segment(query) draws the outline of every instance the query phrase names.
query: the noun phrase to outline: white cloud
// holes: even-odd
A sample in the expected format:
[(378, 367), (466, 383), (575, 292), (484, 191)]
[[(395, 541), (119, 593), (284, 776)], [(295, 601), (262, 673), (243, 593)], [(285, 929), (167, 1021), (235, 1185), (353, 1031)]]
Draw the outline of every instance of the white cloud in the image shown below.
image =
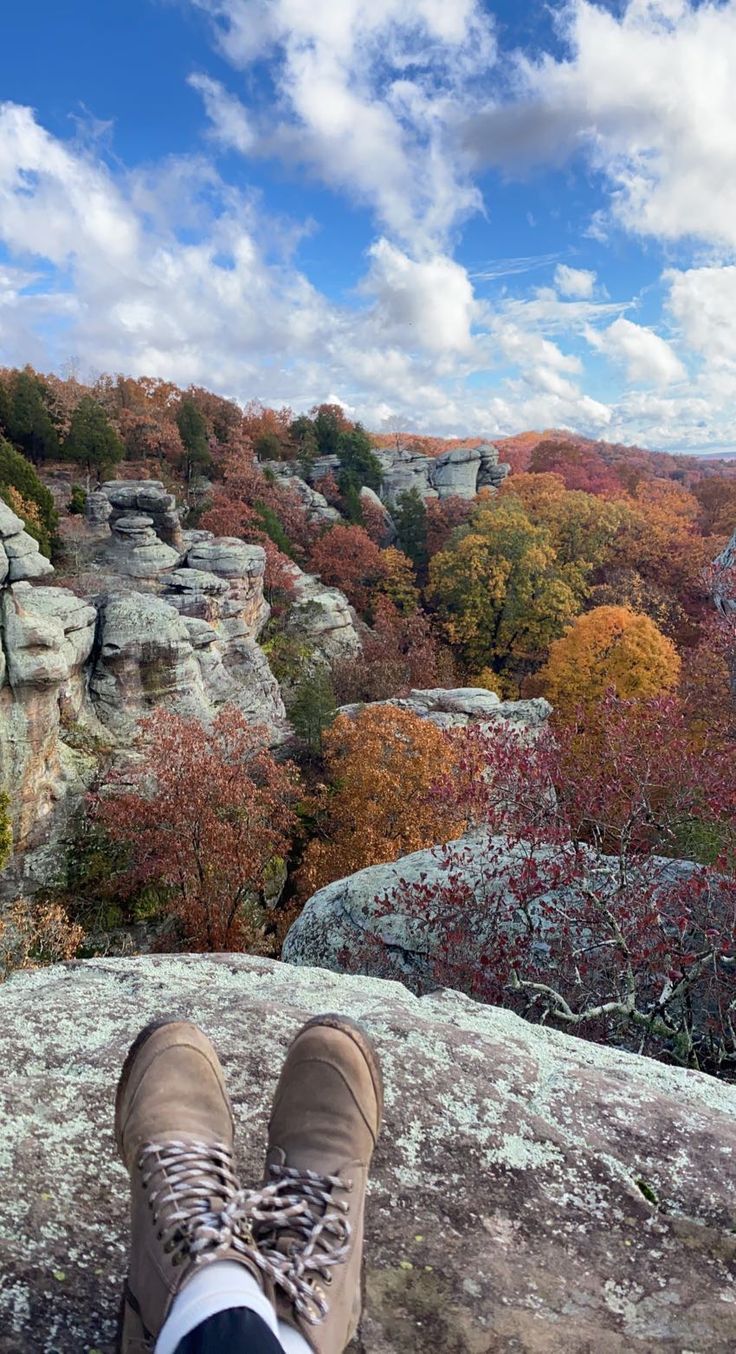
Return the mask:
[(328, 4), (305, 0), (192, 0), (215, 19), (221, 49), (233, 64), (244, 69), (259, 58), (268, 57), (278, 97), (275, 109), (272, 100), (259, 117), (207, 77), (194, 77), (220, 140), (253, 154), (277, 155), (306, 166), (326, 184), (371, 207), (385, 230), (415, 252), (436, 253), (454, 226), (483, 205), (462, 155), (446, 141), (448, 126), (467, 97), (468, 78), (491, 67), (495, 51), (491, 21), (477, 0), (351, 0)]
[(686, 373), (684, 366), (669, 344), (651, 329), (633, 322), (624, 317), (620, 317), (601, 333), (590, 329), (586, 334), (591, 345), (615, 361), (625, 366), (629, 381), (636, 383), (649, 383), (658, 388), (683, 379)]
[(558, 264), (555, 270), (554, 281), (556, 289), (562, 296), (577, 299), (590, 299), (593, 295), (597, 279), (595, 271), (574, 268), (565, 264)]
[(413, 260), (385, 239), (380, 239), (369, 249), (371, 267), (362, 288), (376, 300), (375, 316), (379, 328), (391, 337), (399, 337), (410, 347), (438, 353), (467, 352), (471, 345), (471, 327), (476, 306), (472, 285), (465, 269), (451, 258), (439, 254), (421, 261)]
[[(558, 60), (546, 54), (536, 60), (517, 55), (512, 101), (486, 108), (468, 119), (463, 143), (481, 159), (514, 167), (532, 162), (558, 162), (581, 150), (610, 183), (612, 216), (630, 232), (674, 241), (691, 236), (728, 248), (736, 247), (736, 175), (734, 171), (733, 127), (736, 122), (736, 4), (679, 0), (629, 0), (620, 14), (590, 0), (570, 0), (563, 14), (570, 56)], [(593, 225), (598, 239), (606, 228), (599, 212)]]
[(240, 100), (225, 89), (221, 83), (202, 73), (194, 73), (187, 78), (189, 85), (201, 94), (206, 113), (212, 125), (212, 136), (226, 147), (247, 154), (255, 148), (256, 137), (247, 112)]
[(736, 371), (736, 265), (719, 267), (702, 267), (685, 270), (668, 270), (663, 277), (669, 287), (668, 310), (688, 345), (712, 364), (731, 367)]

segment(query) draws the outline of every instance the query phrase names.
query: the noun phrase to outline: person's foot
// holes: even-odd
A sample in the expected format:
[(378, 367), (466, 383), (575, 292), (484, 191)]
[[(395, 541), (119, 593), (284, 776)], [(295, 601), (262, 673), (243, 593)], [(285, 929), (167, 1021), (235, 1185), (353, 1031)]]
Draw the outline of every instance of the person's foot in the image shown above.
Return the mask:
[(188, 1022), (169, 1020), (148, 1025), (134, 1042), (125, 1061), (116, 1096), (115, 1129), (118, 1149), (131, 1178), (131, 1239), (130, 1262), (122, 1308), (119, 1347), (121, 1354), (141, 1354), (152, 1349), (175, 1297), (202, 1264), (219, 1259), (239, 1261), (260, 1281), (260, 1262), (246, 1216), (243, 1193), (233, 1168), (233, 1117), (223, 1075), (215, 1050), (201, 1030)]
[(361, 1309), (361, 1268), (367, 1176), (382, 1116), (382, 1081), (377, 1055), (365, 1031), (342, 1016), (324, 1015), (306, 1023), (289, 1049), (277, 1086), (270, 1123), (264, 1187), (252, 1200), (256, 1241), (275, 1284), (277, 1316), (298, 1329), (316, 1354), (340, 1354), (357, 1330)]

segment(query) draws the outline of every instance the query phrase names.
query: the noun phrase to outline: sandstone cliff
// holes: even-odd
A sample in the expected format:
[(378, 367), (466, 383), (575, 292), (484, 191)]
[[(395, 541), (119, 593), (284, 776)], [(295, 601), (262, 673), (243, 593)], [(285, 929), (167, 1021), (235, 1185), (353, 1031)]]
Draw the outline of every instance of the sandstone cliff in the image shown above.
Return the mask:
[(143, 1023), (165, 1012), (200, 1021), (221, 1054), (233, 1099), (242, 1176), (247, 1184), (259, 1175), (268, 1107), (284, 1050), (302, 1020), (319, 1011), (341, 1010), (365, 1022), (377, 1043), (386, 1082), (386, 1115), (368, 1200), (365, 1310), (355, 1354), (563, 1354), (731, 1351), (736, 1345), (736, 1306), (733, 1295), (736, 1121), (736, 1089), (707, 1077), (566, 1037), (444, 991), (418, 1000), (399, 985), (225, 955), (92, 961), (16, 975), (0, 991), (0, 1108), (5, 1186), (0, 1193), (0, 1354), (111, 1354), (127, 1245), (126, 1178), (115, 1152), (112, 1129), (115, 1084), (126, 1049)]

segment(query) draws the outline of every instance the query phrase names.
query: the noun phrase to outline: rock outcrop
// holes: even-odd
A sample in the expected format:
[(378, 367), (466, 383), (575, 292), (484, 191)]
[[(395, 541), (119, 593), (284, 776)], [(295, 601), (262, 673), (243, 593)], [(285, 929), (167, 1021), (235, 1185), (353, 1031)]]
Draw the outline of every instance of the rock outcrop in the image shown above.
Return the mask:
[(314, 488), (304, 479), (296, 473), (296, 468), (293, 462), (268, 462), (263, 465), (273, 474), (274, 482), (280, 487), (290, 490), (304, 509), (309, 520), (324, 525), (328, 525), (342, 520), (340, 512), (329, 504), (324, 495)]
[(288, 629), (295, 636), (302, 640), (319, 661), (328, 662), (343, 658), (353, 657), (360, 652), (361, 644), (358, 632), (356, 614), (341, 591), (327, 586), (316, 576), (307, 574), (293, 564), (291, 571), (294, 598), (288, 622)]
[[(459, 728), (472, 723), (488, 729), (501, 720), (532, 732), (545, 723), (552, 711), (551, 705), (543, 698), (514, 701), (501, 701), (497, 694), (485, 688), (426, 689), (413, 689), (408, 697), (391, 699), (371, 704), (392, 706), (428, 719), (440, 728)], [(340, 706), (340, 712), (354, 717), (364, 706), (360, 704)]]
[(443, 991), (418, 1000), (399, 984), (347, 977), (235, 955), (87, 961), (14, 976), (2, 989), (0, 1110), (6, 1168), (0, 1195), (0, 1351), (4, 1354), (112, 1354), (127, 1244), (127, 1180), (113, 1141), (113, 1093), (126, 1050), (144, 1022), (165, 1013), (179, 1013), (202, 1024), (220, 1052), (234, 1106), (239, 1160), (246, 1185), (260, 1178), (269, 1103), (286, 1047), (302, 1021), (321, 1010), (340, 1010), (365, 1023), (377, 1045), (386, 1083), (385, 1124), (375, 1159), (367, 1207), (364, 1314), (354, 1350), (380, 1354), (563, 1354), (731, 1351), (736, 1345), (736, 1304), (733, 1299), (736, 1121), (736, 1087), (530, 1025), (511, 1014)]
[[(283, 957), (288, 963), (320, 966), (342, 972), (347, 954), (358, 972), (398, 977), (420, 988), (435, 981), (435, 960), (453, 960), (445, 924), (427, 925), (427, 891), (441, 890), (452, 877), (464, 897), (474, 900), (472, 923), (456, 944), (463, 947), (457, 958), (478, 965), (499, 932), (498, 913), (510, 919), (504, 925), (509, 936), (526, 924), (526, 915), (519, 910), (515, 883), (529, 866), (529, 849), (525, 842), (475, 828), (455, 841), (410, 853), (392, 862), (370, 866), (322, 888), (311, 896), (288, 932), (283, 945)], [(558, 852), (534, 846), (535, 886), (529, 885), (524, 904), (535, 926), (535, 942), (544, 958), (555, 927), (554, 917), (563, 913), (575, 900), (579, 884), (556, 884)], [(585, 881), (602, 897), (616, 889), (616, 860), (590, 852)], [(698, 867), (688, 861), (653, 858), (658, 888), (688, 881)]]
[[(0, 588), (0, 787), (10, 794), (15, 859), (3, 875), (0, 893), (11, 896), (45, 883), (63, 867), (65, 825), (98, 768), (99, 758), (124, 753), (141, 718), (161, 706), (207, 721), (226, 703), (240, 708), (251, 723), (262, 726), (274, 745), (287, 737), (288, 725), (280, 688), (257, 641), (270, 612), (263, 590), (265, 555), (262, 547), (200, 531), (180, 540), (180, 549), (162, 542), (153, 526), (173, 510), (163, 487), (142, 482), (126, 493), (115, 483), (109, 493), (111, 532), (95, 542), (102, 569), (91, 576), (100, 590), (86, 601), (65, 588), (34, 586), (29, 582), (54, 571), (11, 510), (0, 500), (0, 570), (5, 576)], [(157, 518), (129, 510), (130, 503), (150, 505)]]
[[(381, 493), (383, 500), (391, 507), (403, 492), (417, 490), (424, 500), (451, 497), (474, 498), (481, 488), (498, 488), (511, 469), (506, 463), (500, 462), (498, 449), (491, 442), (475, 447), (456, 447), (435, 457), (412, 451), (398, 451), (386, 448), (374, 449), (374, 453), (381, 467), (383, 478)], [(311, 472), (314, 481), (318, 486), (320, 478), (339, 469), (339, 459), (334, 456), (317, 457)]]
[(25, 531), (23, 521), (0, 499), (0, 584), (41, 579), (54, 573), (53, 566), (40, 552), (38, 543)]
[(99, 489), (88, 496), (86, 510), (88, 519), (96, 525), (108, 520), (112, 527), (119, 517), (130, 514), (147, 516), (151, 518), (155, 534), (167, 544), (179, 548), (181, 544), (181, 526), (175, 496), (167, 491), (161, 481), (151, 480), (117, 480), (104, 482)]
[(181, 558), (179, 551), (159, 538), (154, 528), (154, 519), (150, 516), (133, 512), (120, 514), (110, 519), (111, 539), (107, 552), (107, 566), (118, 574), (138, 580), (154, 579), (178, 566)]
[(51, 829), (60, 808), (83, 792), (94, 771), (94, 763), (76, 747), (68, 732), (81, 721), (96, 725), (94, 715), (86, 709), (85, 667), (93, 649), (97, 611), (65, 588), (33, 586), (27, 581), (12, 584), (0, 591), (0, 787), (9, 791), (15, 851), (25, 853), (41, 850), (41, 857), (29, 855), (25, 873), (19, 857), (5, 875), (5, 884), (15, 888), (19, 876), (32, 885), (35, 874), (44, 875), (41, 858), (53, 850), (55, 836)]
[(376, 492), (368, 486), (362, 486), (359, 495), (362, 510), (367, 510), (366, 521), (369, 515), (378, 528), (375, 538), (380, 546), (385, 548), (394, 544), (397, 539), (397, 532), (395, 524), (386, 506)]

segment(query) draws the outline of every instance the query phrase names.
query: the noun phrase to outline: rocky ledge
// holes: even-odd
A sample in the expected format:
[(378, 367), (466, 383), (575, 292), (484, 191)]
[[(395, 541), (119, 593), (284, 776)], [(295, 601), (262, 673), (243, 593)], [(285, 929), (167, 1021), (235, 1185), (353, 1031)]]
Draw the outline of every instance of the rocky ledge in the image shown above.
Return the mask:
[(259, 1173), (268, 1107), (285, 1047), (302, 1021), (319, 1010), (341, 1010), (366, 1023), (378, 1046), (386, 1082), (385, 1128), (376, 1157), (368, 1206), (365, 1312), (356, 1349), (368, 1354), (532, 1352), (728, 1351), (736, 1347), (736, 1303), (733, 1286), (736, 1119), (736, 1087), (529, 1025), (513, 1015), (443, 991), (418, 1000), (399, 984), (344, 976), (240, 956), (225, 955), (90, 961), (14, 976), (2, 990), (0, 1113), (4, 1187), (0, 1191), (0, 1354), (109, 1354), (126, 1252), (126, 1178), (115, 1154), (112, 1131), (114, 1088), (125, 1052), (142, 1023), (173, 1011), (200, 1022), (219, 1048), (233, 1098), (243, 1176), (249, 1182)]

